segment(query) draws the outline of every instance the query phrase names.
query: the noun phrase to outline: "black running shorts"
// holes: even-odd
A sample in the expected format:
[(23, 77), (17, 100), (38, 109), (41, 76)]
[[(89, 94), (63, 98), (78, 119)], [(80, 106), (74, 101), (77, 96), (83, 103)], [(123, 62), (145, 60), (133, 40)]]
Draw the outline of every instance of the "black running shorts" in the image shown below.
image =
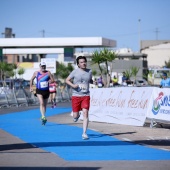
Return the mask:
[(36, 89), (36, 94), (39, 94), (43, 96), (43, 99), (48, 99), (50, 94), (49, 90), (44, 90)]

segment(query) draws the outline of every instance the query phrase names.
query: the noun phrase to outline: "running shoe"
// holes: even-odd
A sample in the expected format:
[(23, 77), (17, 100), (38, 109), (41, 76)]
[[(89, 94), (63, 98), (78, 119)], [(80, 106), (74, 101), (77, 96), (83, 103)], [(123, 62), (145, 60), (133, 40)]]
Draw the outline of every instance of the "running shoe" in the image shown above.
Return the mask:
[(77, 118), (73, 118), (73, 121), (76, 122), (77, 122), (80, 116), (80, 113)]
[[(81, 114), (81, 111), (79, 111), (78, 116), (77, 118), (73, 118), (73, 121), (76, 122), (77, 122)], [(72, 113), (73, 113), (73, 112), (72, 111)]]
[(86, 134), (82, 134), (82, 139), (85, 140), (89, 139), (88, 135)]
[(50, 107), (52, 108), (56, 108), (56, 104), (55, 104)]
[(42, 125), (45, 125), (47, 121), (46, 117), (42, 117), (41, 119), (42, 121)]

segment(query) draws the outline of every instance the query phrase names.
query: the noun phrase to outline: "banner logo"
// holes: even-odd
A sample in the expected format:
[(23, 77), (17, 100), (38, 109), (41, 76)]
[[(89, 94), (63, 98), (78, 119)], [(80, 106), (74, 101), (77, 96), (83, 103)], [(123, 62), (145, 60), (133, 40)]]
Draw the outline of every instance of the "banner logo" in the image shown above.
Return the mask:
[(160, 92), (158, 96), (153, 102), (152, 111), (154, 115), (157, 115), (159, 111), (161, 106), (160, 101), (162, 98), (164, 94), (162, 93), (164, 92)]

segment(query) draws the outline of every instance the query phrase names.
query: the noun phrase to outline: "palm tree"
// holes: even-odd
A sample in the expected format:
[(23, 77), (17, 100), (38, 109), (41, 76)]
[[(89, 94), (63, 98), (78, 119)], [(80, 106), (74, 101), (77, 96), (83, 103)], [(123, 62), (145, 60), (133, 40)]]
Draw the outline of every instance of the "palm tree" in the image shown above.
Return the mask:
[(153, 85), (154, 83), (153, 72), (150, 70), (145, 70), (147, 71), (143, 74), (143, 78), (147, 80), (148, 84)]
[(116, 54), (108, 49), (106, 48), (104, 48), (104, 49), (100, 51), (100, 54), (102, 58), (105, 63), (106, 67), (106, 69), (107, 75), (109, 73), (108, 64), (108, 62), (113, 62), (111, 61), (115, 60), (116, 56)]
[(136, 83), (136, 78), (138, 71), (139, 73), (139, 68), (135, 67), (131, 67), (131, 71), (132, 75), (133, 76), (135, 77), (135, 81)]
[(165, 66), (166, 68), (170, 68), (170, 59), (167, 61), (165, 61)]
[(107, 77), (106, 82), (107, 82), (106, 86), (109, 87), (110, 83), (111, 75), (110, 77), (109, 71), (108, 62), (111, 62), (111, 69), (110, 69), (111, 71), (113, 66), (112, 61), (115, 60), (116, 56), (116, 54), (108, 49), (106, 48), (104, 48), (104, 49), (100, 51), (100, 53), (104, 62), (106, 66), (106, 73)]
[(103, 70), (100, 64), (103, 62), (104, 62), (102, 57), (100, 53), (96, 50), (95, 50), (92, 55), (91, 65), (92, 64), (93, 65), (94, 64), (98, 64), (99, 69), (102, 75)]
[(127, 77), (127, 78), (129, 81), (132, 76), (132, 71), (130, 70), (125, 70), (124, 72), (126, 77)]
[(95, 76), (97, 75), (97, 71), (96, 70), (92, 70), (92, 75)]
[(99, 68), (101, 72), (102, 75), (103, 71), (103, 68), (102, 70), (101, 64), (104, 63), (106, 67), (106, 68), (105, 72), (107, 77), (106, 80), (106, 86), (108, 87), (110, 83), (110, 77), (108, 65), (108, 62), (111, 62), (111, 71), (112, 69), (112, 61), (116, 58), (116, 54), (108, 49), (106, 48), (105, 48), (99, 52), (97, 50), (93, 52), (95, 53), (92, 54), (92, 64), (98, 64)]

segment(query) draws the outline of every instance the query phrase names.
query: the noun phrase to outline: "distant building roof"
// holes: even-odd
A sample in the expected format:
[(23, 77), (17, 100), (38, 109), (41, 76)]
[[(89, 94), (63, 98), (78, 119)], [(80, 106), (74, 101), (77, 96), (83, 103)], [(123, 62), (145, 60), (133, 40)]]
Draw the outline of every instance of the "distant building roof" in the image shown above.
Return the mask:
[(147, 54), (142, 53), (138, 52), (133, 52), (132, 49), (128, 48), (122, 48), (118, 49), (114, 52), (117, 54), (118, 58), (147, 58)]
[(143, 40), (141, 41), (141, 45), (140, 49), (143, 50), (152, 46), (156, 46), (157, 45), (170, 43), (170, 40)]
[(128, 48), (119, 48), (121, 49), (117, 49), (115, 52), (118, 54), (125, 54), (129, 53), (133, 54), (134, 52), (133, 53), (132, 49)]
[(60, 37), (58, 38), (0, 38), (0, 48), (45, 48), (50, 48), (54, 47), (56, 48), (73, 47), (77, 48), (84, 47), (88, 48), (95, 47), (116, 47), (116, 41), (114, 40), (109, 39), (101, 37)]

